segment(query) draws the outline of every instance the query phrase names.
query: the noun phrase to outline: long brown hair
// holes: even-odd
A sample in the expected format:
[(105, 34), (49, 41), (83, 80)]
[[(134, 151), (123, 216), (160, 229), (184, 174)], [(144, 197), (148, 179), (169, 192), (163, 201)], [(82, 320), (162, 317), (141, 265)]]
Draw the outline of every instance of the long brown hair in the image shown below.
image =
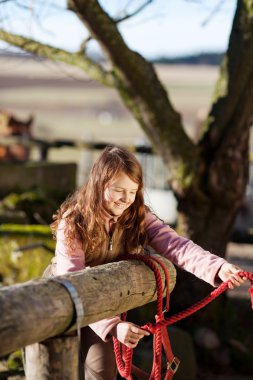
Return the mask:
[(142, 169), (140, 164), (134, 155), (124, 148), (113, 146), (107, 146), (95, 162), (92, 168), (87, 182), (77, 191), (71, 196), (67, 198), (53, 217), (54, 221), (51, 225), (52, 230), (55, 236), (61, 218), (65, 220), (65, 233), (67, 245), (71, 247), (74, 238), (78, 237), (82, 243), (85, 243), (86, 249), (95, 254), (95, 249), (100, 245), (104, 221), (104, 216), (105, 211), (103, 203), (104, 191), (108, 183), (122, 172), (129, 176), (130, 179), (138, 184), (138, 188), (134, 202), (123, 213), (118, 219), (118, 223), (124, 228), (125, 234), (125, 239), (126, 253), (131, 253), (137, 246), (143, 246), (147, 240), (144, 226), (145, 222), (146, 206), (144, 205), (143, 186), (143, 176)]

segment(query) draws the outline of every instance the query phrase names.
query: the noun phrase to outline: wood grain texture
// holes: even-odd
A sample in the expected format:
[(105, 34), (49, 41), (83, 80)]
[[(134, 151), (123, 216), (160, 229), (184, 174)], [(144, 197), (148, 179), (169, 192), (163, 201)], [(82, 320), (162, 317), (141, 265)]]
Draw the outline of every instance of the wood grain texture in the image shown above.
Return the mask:
[[(75, 329), (74, 323), (75, 313), (74, 307), (68, 291), (63, 286), (52, 279), (37, 279), (26, 283), (2, 288), (0, 292), (0, 355), (5, 355), (17, 349), (34, 343), (43, 341), (51, 337), (62, 334), (71, 327)], [(77, 290), (84, 309), (84, 315), (81, 321), (81, 327), (104, 318), (113, 316), (155, 300), (156, 296), (156, 284), (153, 272), (144, 263), (134, 260), (107, 264), (57, 277), (70, 281)], [(170, 272), (170, 292), (174, 289), (176, 278), (176, 271), (172, 263), (166, 259), (159, 256)]]
[(79, 344), (77, 336), (66, 336), (62, 337), (57, 337), (41, 343), (37, 343), (30, 345), (25, 348), (25, 370), (26, 380), (77, 380), (81, 380), (81, 372), (79, 375)]

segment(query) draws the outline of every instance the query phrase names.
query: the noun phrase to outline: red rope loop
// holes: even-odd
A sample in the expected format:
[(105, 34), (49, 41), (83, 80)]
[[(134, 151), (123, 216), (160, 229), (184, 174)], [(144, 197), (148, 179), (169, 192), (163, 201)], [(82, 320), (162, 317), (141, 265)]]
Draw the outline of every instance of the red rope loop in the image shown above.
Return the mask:
[[(207, 296), (203, 299), (187, 309), (165, 319), (162, 307), (163, 299), (163, 286), (162, 277), (156, 263), (160, 266), (164, 272), (165, 276), (167, 289), (166, 294), (166, 312), (169, 308), (169, 273), (165, 265), (158, 259), (152, 256), (144, 255), (129, 255), (124, 257), (124, 259), (138, 260), (143, 262), (153, 270), (156, 279), (157, 289), (157, 307), (156, 322), (152, 324), (150, 322), (141, 327), (141, 328), (146, 330), (155, 335), (154, 342), (154, 357), (152, 371), (150, 377), (144, 373), (143, 378), (151, 380), (161, 380), (161, 369), (162, 343), (162, 329), (167, 326), (172, 324), (192, 314), (205, 306), (229, 288), (230, 280), (224, 282)], [(127, 347), (123, 345), (115, 338), (113, 338), (115, 356), (118, 369), (121, 376), (128, 380), (132, 380), (131, 372), (132, 368), (132, 363), (133, 349)], [(251, 283), (251, 287), (249, 290), (251, 297), (252, 310), (253, 308), (253, 273), (242, 271), (237, 273), (240, 277), (248, 279)], [(175, 372), (170, 365), (165, 378), (169, 380), (173, 378)], [(172, 361), (178, 363), (178, 359), (174, 357)], [(125, 312), (122, 320), (125, 320), (126, 314)], [(170, 364), (171, 364), (171, 356), (170, 359)]]

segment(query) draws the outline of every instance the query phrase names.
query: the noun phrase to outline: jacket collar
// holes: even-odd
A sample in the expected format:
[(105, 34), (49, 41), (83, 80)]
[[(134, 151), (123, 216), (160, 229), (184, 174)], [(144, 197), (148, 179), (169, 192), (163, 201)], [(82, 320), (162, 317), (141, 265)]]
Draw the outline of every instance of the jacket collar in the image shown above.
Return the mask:
[(114, 216), (110, 214), (105, 210), (103, 210), (103, 217), (105, 221), (105, 226), (107, 233), (108, 231), (108, 234), (111, 229), (112, 225), (116, 223), (118, 221), (119, 217), (120, 216)]

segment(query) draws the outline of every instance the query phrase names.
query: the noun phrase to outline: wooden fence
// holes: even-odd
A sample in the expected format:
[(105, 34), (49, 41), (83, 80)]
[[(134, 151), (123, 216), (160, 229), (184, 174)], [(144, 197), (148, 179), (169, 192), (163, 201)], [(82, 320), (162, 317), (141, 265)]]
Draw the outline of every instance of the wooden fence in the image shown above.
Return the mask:
[[(0, 145), (7, 147), (16, 144), (23, 146), (30, 150), (35, 149), (36, 153), (36, 161), (43, 162), (48, 161), (50, 150), (65, 148), (71, 148), (80, 150), (81, 154), (78, 164), (78, 185), (82, 184), (86, 179), (93, 161), (92, 152), (104, 149), (108, 144), (108, 142), (91, 141), (64, 139), (58, 139), (50, 140), (40, 139), (29, 136), (25, 137), (17, 136), (9, 136), (1, 137), (0, 135)], [(141, 144), (129, 145), (125, 145), (125, 147), (134, 153), (138, 158), (141, 163), (143, 170), (146, 186), (150, 187), (150, 186), (164, 189), (168, 189), (167, 170), (161, 159), (154, 151), (151, 146), (139, 143)], [(71, 158), (70, 161), (75, 161), (75, 158)]]
[[(76, 330), (75, 319), (75, 307), (69, 292), (59, 281), (65, 281), (65, 284), (70, 284), (78, 294), (83, 314), (80, 320), (80, 326), (84, 327), (91, 323), (123, 312), (156, 300), (156, 284), (153, 271), (142, 262), (132, 260), (111, 263), (61, 276), (51, 279), (38, 279), (0, 289), (0, 356), (7, 354), (17, 349), (40, 342), (35, 349), (27, 351), (26, 364), (26, 380), (54, 380), (58, 379), (73, 380), (80, 380), (81, 376), (78, 361), (78, 342), (75, 336), (63, 336), (66, 331)], [(176, 272), (174, 267), (166, 258), (160, 258), (169, 270), (170, 276), (169, 288), (171, 293), (174, 287), (176, 279)], [(162, 270), (163, 283), (165, 282)]]

